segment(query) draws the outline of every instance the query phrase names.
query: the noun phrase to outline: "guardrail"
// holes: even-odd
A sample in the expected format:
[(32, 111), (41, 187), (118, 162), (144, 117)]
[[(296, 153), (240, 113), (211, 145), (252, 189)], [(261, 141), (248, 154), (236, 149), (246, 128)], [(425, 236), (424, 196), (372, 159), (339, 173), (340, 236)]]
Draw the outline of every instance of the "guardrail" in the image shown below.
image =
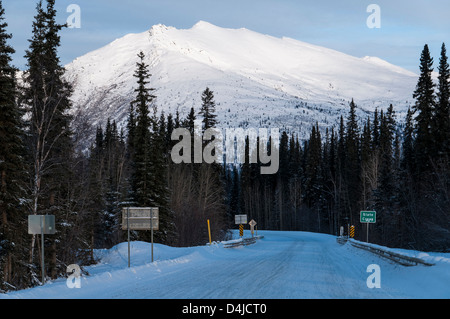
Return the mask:
[(254, 237), (246, 238), (242, 238), (238, 240), (225, 243), (224, 244), (224, 248), (231, 248), (241, 246), (245, 246), (250, 245), (256, 243), (256, 240), (264, 238), (264, 236), (256, 236)]
[(336, 238), (337, 243), (342, 244), (340, 245), (346, 244), (347, 240), (348, 242), (348, 237), (340, 236)]
[(383, 257), (393, 261), (404, 266), (415, 266), (421, 264), (427, 266), (433, 266), (434, 264), (426, 262), (420, 258), (403, 255), (398, 253), (387, 250), (377, 247), (376, 247), (360, 242), (351, 239), (349, 241), (352, 246), (361, 249), (371, 252), (381, 257)]

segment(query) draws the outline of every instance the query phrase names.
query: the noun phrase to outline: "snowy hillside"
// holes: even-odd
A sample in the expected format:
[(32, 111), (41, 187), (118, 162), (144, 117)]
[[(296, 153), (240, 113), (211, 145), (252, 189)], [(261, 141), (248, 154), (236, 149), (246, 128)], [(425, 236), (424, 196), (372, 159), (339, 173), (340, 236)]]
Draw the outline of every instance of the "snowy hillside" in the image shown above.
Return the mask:
[[(62, 278), (48, 283), (44, 286), (0, 295), (0, 299), (45, 298), (72, 298), (95, 299), (99, 298), (134, 299), (158, 298), (173, 299), (236, 299), (350, 298), (450, 298), (450, 254), (398, 250), (404, 254), (417, 256), (436, 265), (429, 267), (420, 265), (411, 267), (404, 267), (360, 249), (347, 245), (338, 245), (334, 236), (324, 234), (300, 232), (259, 231), (257, 235), (264, 235), (264, 238), (249, 246), (233, 248), (224, 248), (224, 242), (206, 246), (177, 248), (156, 244), (154, 248), (154, 262), (150, 263), (150, 244), (142, 242), (131, 242), (131, 268), (127, 268), (127, 243), (122, 243), (108, 250), (96, 251), (100, 263), (86, 268), (90, 275), (81, 277), (80, 288), (68, 288), (66, 279)], [(367, 280), (371, 273), (367, 271), (368, 265), (377, 264), (380, 270), (380, 288), (368, 288)], [(247, 230), (244, 236), (251, 236)]]
[(162, 25), (155, 25), (147, 32), (126, 35), (104, 47), (78, 58), (66, 66), (68, 79), (74, 82), (74, 114), (86, 118), (92, 126), (104, 125), (108, 116), (122, 124), (126, 119), (130, 102), (134, 96), (135, 79), (133, 75), (138, 52), (142, 50), (146, 55), (152, 76), (150, 85), (156, 89), (158, 109), (174, 113), (178, 108), (183, 118), (192, 106), (199, 110), (201, 93), (207, 86), (214, 91), (217, 104), (218, 118), (222, 127), (274, 127), (291, 129), (301, 135), (309, 134), (311, 125), (318, 121), (321, 126), (331, 125), (337, 122), (339, 115), (347, 115), (349, 101), (354, 98), (361, 116), (377, 107), (386, 108), (392, 102), (398, 113), (402, 113), (411, 102), (417, 78), (415, 74), (375, 57), (354, 57), (332, 50), (288, 38), (277, 38), (244, 29), (226, 29), (201, 21), (190, 29), (180, 30)]

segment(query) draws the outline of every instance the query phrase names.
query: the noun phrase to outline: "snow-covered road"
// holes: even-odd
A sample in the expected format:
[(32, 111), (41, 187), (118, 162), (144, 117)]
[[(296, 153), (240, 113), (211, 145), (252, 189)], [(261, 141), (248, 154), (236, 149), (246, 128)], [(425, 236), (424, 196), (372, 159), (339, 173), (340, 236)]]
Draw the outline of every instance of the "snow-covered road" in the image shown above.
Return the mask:
[[(97, 265), (86, 267), (91, 276), (81, 276), (81, 288), (68, 288), (64, 278), (49, 282), (45, 286), (1, 295), (0, 298), (120, 298), (204, 299), (208, 298), (221, 299), (354, 298), (450, 298), (450, 254), (420, 253), (437, 264), (431, 267), (422, 266), (406, 267), (397, 265), (367, 252), (348, 245), (342, 246), (337, 244), (334, 236), (303, 232), (293, 232), (259, 231), (264, 238), (249, 246), (233, 248), (224, 248), (222, 243), (206, 246), (183, 248), (176, 248), (155, 244), (155, 262), (150, 263), (150, 244), (141, 242), (132, 242), (131, 268), (127, 268), (127, 243), (123, 243), (109, 250), (98, 251), (100, 261)], [(367, 267), (373, 263), (380, 267), (380, 288), (368, 288), (367, 279), (373, 272), (367, 272)]]

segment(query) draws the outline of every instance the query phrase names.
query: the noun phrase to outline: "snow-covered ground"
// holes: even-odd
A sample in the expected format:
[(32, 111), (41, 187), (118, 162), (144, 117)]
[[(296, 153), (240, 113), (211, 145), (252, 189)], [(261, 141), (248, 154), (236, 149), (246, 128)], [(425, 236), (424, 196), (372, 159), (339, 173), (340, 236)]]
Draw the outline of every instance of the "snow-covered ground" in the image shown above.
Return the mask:
[[(396, 250), (419, 257), (436, 265), (430, 267), (422, 266), (404, 267), (347, 244), (342, 246), (337, 244), (334, 236), (322, 234), (303, 232), (258, 231), (264, 238), (249, 246), (233, 248), (223, 248), (224, 243), (194, 247), (177, 248), (154, 244), (154, 263), (150, 262), (150, 244), (143, 242), (131, 242), (131, 268), (127, 268), (127, 243), (122, 243), (108, 250), (96, 251), (100, 263), (86, 268), (90, 275), (81, 277), (81, 288), (68, 288), (66, 279), (62, 278), (47, 283), (43, 286), (6, 294), (0, 294), (0, 299), (64, 298), (103, 299), (117, 298), (122, 299), (131, 298), (135, 299), (154, 298), (177, 299), (275, 299), (310, 298), (450, 298), (450, 254)], [(373, 263), (380, 267), (380, 288), (368, 288), (366, 279), (373, 274), (367, 271), (367, 267)]]

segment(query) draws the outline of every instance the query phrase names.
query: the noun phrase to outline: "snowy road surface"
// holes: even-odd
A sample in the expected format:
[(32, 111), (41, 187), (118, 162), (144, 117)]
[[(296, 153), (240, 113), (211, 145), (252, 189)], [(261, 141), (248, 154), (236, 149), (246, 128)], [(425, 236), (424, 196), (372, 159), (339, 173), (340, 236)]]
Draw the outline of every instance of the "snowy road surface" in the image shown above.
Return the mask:
[[(237, 299), (333, 298), (450, 298), (450, 254), (413, 252), (437, 265), (429, 267), (425, 266), (404, 267), (348, 245), (342, 246), (337, 244), (334, 236), (304, 232), (291, 232), (259, 231), (264, 238), (249, 246), (233, 248), (224, 248), (222, 243), (210, 246), (178, 248), (155, 244), (154, 250), (155, 262), (150, 263), (150, 244), (142, 242), (132, 242), (131, 268), (127, 268), (127, 243), (123, 243), (108, 250), (98, 251), (100, 263), (86, 268), (91, 275), (81, 277), (81, 288), (68, 288), (65, 277), (48, 283), (44, 286), (1, 295), (0, 298), (132, 298), (201, 299), (206, 298)], [(373, 272), (367, 272), (367, 267), (372, 264), (380, 265), (380, 288), (368, 288), (367, 279)]]

